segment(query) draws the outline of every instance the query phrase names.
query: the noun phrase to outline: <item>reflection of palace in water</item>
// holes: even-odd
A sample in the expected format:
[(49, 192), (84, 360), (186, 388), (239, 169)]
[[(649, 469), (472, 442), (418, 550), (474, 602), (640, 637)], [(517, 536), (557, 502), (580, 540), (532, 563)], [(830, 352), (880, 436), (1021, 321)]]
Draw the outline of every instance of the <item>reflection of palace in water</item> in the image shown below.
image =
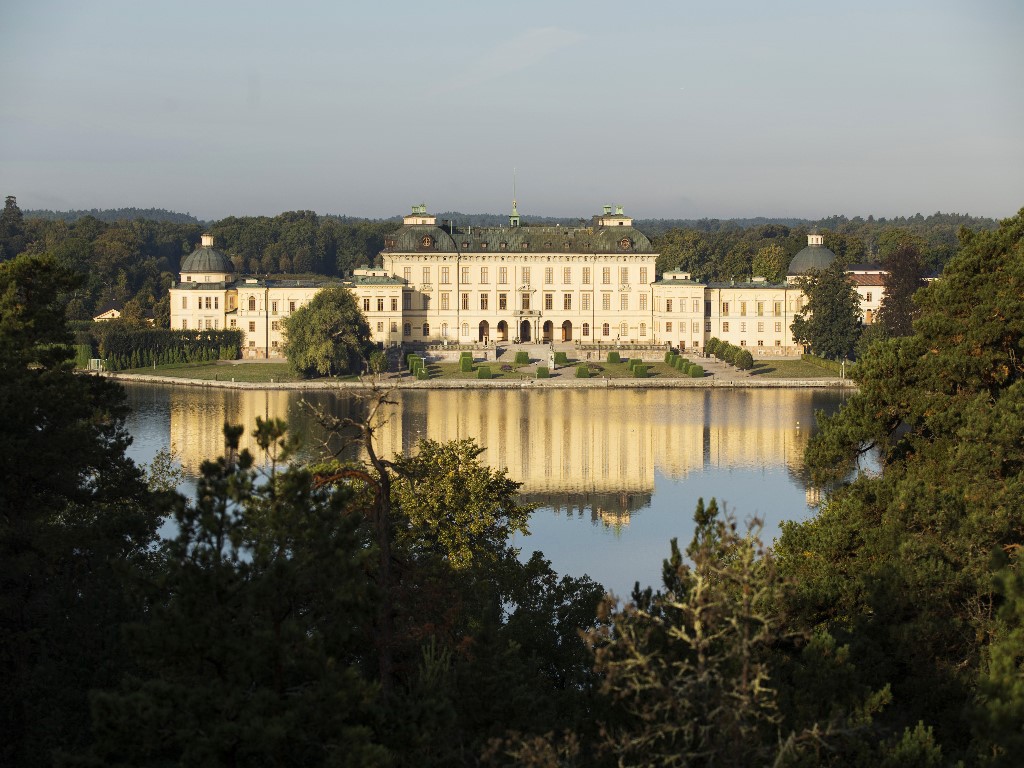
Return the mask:
[[(610, 526), (628, 523), (628, 514), (649, 504), (654, 488), (655, 470), (675, 480), (706, 467), (787, 467), (794, 476), (802, 474), (802, 458), (818, 403), (813, 393), (783, 389), (715, 390), (601, 390), (597, 389), (528, 391), (495, 389), (467, 391), (405, 391), (392, 394), (395, 401), (378, 433), (378, 450), (385, 456), (411, 452), (421, 438), (442, 441), (472, 438), (486, 449), (481, 458), (523, 484), (525, 501), (569, 511), (588, 509)], [(307, 455), (315, 455), (323, 435), (303, 400), (338, 415), (353, 414), (361, 407), (353, 398), (332, 393), (228, 390), (171, 390), (170, 437), (188, 471), (196, 472), (202, 460), (222, 454), (224, 421), (245, 425), (242, 447), (257, 452), (250, 433), (257, 417), (281, 417), (303, 436)]]

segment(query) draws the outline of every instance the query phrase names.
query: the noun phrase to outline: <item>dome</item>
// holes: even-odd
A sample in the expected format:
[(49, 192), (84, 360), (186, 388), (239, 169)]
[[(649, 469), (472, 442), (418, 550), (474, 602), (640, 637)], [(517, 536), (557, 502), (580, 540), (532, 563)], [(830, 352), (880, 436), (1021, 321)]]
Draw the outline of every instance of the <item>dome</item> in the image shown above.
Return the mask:
[(180, 269), (181, 273), (229, 273), (234, 272), (234, 266), (230, 259), (222, 252), (213, 247), (213, 236), (204, 233), (200, 246), (190, 254), (182, 261)]
[(823, 235), (811, 234), (808, 237), (808, 245), (796, 254), (790, 263), (787, 274), (791, 276), (803, 275), (812, 270), (822, 271), (828, 268), (836, 258), (836, 254), (823, 244)]

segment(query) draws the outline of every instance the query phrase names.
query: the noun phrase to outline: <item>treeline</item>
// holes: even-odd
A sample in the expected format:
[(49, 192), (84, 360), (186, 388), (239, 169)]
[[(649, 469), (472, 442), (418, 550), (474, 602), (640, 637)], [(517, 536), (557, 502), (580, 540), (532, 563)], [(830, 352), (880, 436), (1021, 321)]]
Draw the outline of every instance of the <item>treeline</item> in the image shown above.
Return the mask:
[(103, 361), (105, 370), (115, 371), (167, 364), (203, 362), (238, 359), (242, 344), (242, 332), (238, 330), (216, 330), (196, 331), (148, 328), (133, 328), (124, 323), (114, 321), (102, 323), (93, 335), (95, 340), (92, 347)]
[[(124, 453), (124, 395), (106, 378), (73, 375), (67, 362), (60, 296), (72, 277), (50, 258), (27, 255), (0, 265), (0, 359), (4, 372), (5, 421), (0, 433), (0, 637), (0, 764), (33, 765), (568, 766), (1015, 766), (1024, 747), (1024, 511), (1024, 211), (994, 232), (968, 236), (944, 278), (921, 291), (912, 335), (877, 340), (856, 367), (860, 389), (815, 435), (804, 459), (829, 496), (813, 519), (787, 524), (771, 549), (712, 502), (697, 501), (690, 545), (668, 544), (659, 587), (637, 588), (622, 606), (588, 578), (559, 577), (540, 553), (522, 559), (509, 538), (529, 525), (515, 482), (479, 461), (481, 449), (470, 441), (422, 442), (414, 452), (387, 461), (375, 453), (374, 429), (388, 403), (382, 392), (340, 414), (318, 414), (334, 445), (360, 445), (365, 461), (298, 463), (282, 422), (255, 422), (263, 462), (238, 447), (241, 426), (225, 426), (224, 456), (204, 463), (194, 500), (174, 492), (180, 479), (167, 457), (153, 463), (146, 483)], [(884, 471), (843, 480), (859, 456), (874, 446)], [(174, 538), (160, 541), (156, 529), (170, 517)]]
[(151, 221), (184, 224), (203, 224), (200, 220), (188, 213), (181, 213), (159, 208), (143, 208), (127, 207), (112, 209), (99, 209), (56, 211), (44, 209), (31, 209), (24, 211), (25, 217), (53, 221), (58, 220), (71, 223), (86, 217), (91, 217), (107, 223), (138, 220), (142, 219)]

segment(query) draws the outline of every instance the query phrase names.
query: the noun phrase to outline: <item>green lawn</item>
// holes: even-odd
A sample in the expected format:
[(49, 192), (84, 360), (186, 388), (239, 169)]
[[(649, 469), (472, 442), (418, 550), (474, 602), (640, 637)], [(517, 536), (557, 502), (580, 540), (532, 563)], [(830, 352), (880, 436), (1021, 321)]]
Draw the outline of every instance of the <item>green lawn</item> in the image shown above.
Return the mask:
[(301, 381), (300, 377), (291, 372), (287, 363), (239, 362), (240, 363), (209, 362), (189, 364), (174, 364), (126, 370), (119, 373), (130, 373), (198, 380), (214, 380), (261, 383)]
[(835, 378), (834, 374), (812, 363), (801, 360), (775, 360), (771, 361), (756, 361), (750, 375), (766, 378), (801, 379)]

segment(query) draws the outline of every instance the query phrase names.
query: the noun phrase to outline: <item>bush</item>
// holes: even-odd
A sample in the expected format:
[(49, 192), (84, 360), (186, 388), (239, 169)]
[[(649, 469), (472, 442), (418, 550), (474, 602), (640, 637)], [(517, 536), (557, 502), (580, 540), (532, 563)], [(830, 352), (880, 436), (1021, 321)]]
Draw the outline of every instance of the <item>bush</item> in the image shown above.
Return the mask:
[(639, 363), (632, 367), (633, 375), (638, 378), (646, 378), (648, 375), (649, 366)]
[(536, 372), (538, 379), (545, 379), (550, 377), (550, 373), (548, 367), (544, 366), (538, 366)]
[(735, 354), (735, 364), (738, 369), (743, 370), (749, 370), (753, 368), (754, 362), (752, 354), (747, 350), (742, 348)]
[(422, 366), (418, 366), (415, 374), (417, 379), (424, 380), (429, 380), (429, 374), (426, 367)]
[(688, 375), (693, 378), (703, 378), (704, 374), (704, 368), (698, 365), (692, 364), (689, 367)]
[(491, 371), (489, 366), (480, 365), (477, 369), (477, 379), (491, 379)]
[(712, 337), (708, 342), (705, 348), (706, 354), (711, 355), (718, 356), (717, 351), (718, 348), (721, 343), (721, 341), (715, 337)]
[(516, 351), (516, 353), (514, 361), (515, 365), (528, 365), (530, 361), (529, 356), (527, 352), (523, 350)]
[(609, 363), (620, 363), (621, 359), (618, 351), (610, 351), (607, 353), (606, 362)]
[(473, 371), (473, 361), (471, 356), (466, 356), (465, 352), (460, 359), (460, 370), (463, 372), (469, 372)]
[(665, 352), (664, 357), (664, 362), (669, 364), (673, 363), (672, 359), (676, 354), (670, 349)]
[(590, 374), (589, 369), (587, 365), (578, 365), (576, 371), (576, 378), (589, 378)]
[(554, 361), (555, 365), (568, 365), (569, 363), (567, 353), (563, 351), (555, 352)]

